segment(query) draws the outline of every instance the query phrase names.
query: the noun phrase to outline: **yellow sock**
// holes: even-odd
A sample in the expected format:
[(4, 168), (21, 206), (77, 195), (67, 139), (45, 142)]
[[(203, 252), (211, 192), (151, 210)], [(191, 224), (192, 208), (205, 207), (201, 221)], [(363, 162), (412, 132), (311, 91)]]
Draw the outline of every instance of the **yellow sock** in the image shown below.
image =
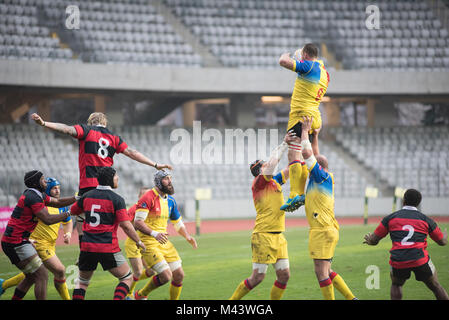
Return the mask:
[(276, 279), (271, 289), (270, 296), (270, 300), (280, 300), (282, 297), (284, 293), (286, 288), (286, 284), (279, 283)]
[(298, 195), (300, 195), (301, 180), (302, 172), (301, 162), (298, 160), (294, 160), (296, 161), (292, 161), (289, 165), (289, 169), (290, 189), (290, 193), (289, 198), (291, 199)]
[(146, 269), (141, 275), (138, 280), (143, 280), (149, 278), (154, 274), (152, 270), (150, 269)]
[(330, 273), (330, 278), (332, 282), (334, 287), (348, 300), (352, 300), (356, 297), (354, 295), (347, 285), (344, 280), (340, 275), (335, 272)]
[(25, 278), (25, 274), (24, 273), (20, 273), (15, 276), (5, 280), (4, 281), (2, 285), (2, 288), (5, 289), (15, 286), (16, 286)]
[(138, 295), (141, 296), (146, 296), (152, 291), (161, 286), (161, 284), (159, 280), (158, 275), (156, 275), (152, 277), (152, 278), (142, 289), (138, 291)]
[(182, 290), (182, 283), (180, 284), (175, 284), (172, 282), (171, 282), (169, 291), (170, 295), (170, 300), (179, 300), (180, 295)]
[(66, 280), (64, 279), (62, 280), (54, 279), (54, 285), (59, 294), (63, 300), (71, 300), (66, 282)]
[(251, 291), (252, 287), (249, 285), (248, 278), (240, 283), (229, 300), (239, 300)]
[(304, 194), (305, 190), (305, 186), (307, 181), (308, 174), (308, 170), (307, 165), (303, 162), (302, 161), (301, 168), (301, 176), (299, 180), (299, 195), (300, 195)]
[(327, 279), (320, 281), (319, 282), (320, 288), (322, 292), (323, 296), (325, 300), (335, 300), (333, 284), (330, 278), (327, 278)]
[(132, 296), (133, 294), (138, 281), (141, 279), (139, 278), (135, 278), (137, 277), (133, 276), (133, 281), (130, 287), (130, 289), (128, 295), (128, 296)]

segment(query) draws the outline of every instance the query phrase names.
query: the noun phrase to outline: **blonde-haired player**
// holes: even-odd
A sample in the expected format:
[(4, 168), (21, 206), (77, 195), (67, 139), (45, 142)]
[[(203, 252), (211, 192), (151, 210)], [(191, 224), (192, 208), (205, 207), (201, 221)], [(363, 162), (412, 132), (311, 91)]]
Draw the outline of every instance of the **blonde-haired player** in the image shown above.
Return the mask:
[[(63, 300), (70, 300), (70, 296), (68, 290), (65, 280), (65, 267), (57, 256), (55, 247), (59, 232), (59, 229), (62, 223), (63, 231), (64, 243), (68, 244), (71, 238), (72, 224), (71, 216), (59, 223), (48, 225), (39, 220), (37, 225), (30, 237), (30, 240), (36, 249), (38, 255), (46, 268), (54, 274), (54, 285), (58, 293)], [(60, 198), (60, 182), (54, 178), (47, 178), (46, 181), (47, 186), (44, 192), (49, 196), (58, 199)], [(3, 289), (17, 285), (25, 278), (25, 273), (21, 273), (7, 280), (8, 286), (3, 287)], [(68, 207), (57, 208), (49, 206), (47, 206), (48, 213), (51, 215), (56, 215), (68, 211)]]
[[(129, 293), (125, 300), (131, 300), (134, 295), (134, 290), (139, 280), (143, 280), (148, 278), (154, 275), (154, 271), (150, 269), (143, 258), (139, 248), (137, 247), (135, 243), (131, 238), (127, 237), (125, 241), (125, 248), (124, 246), (125, 253), (130, 262), (131, 267), (133, 271), (133, 281), (130, 287)], [(130, 221), (134, 221), (136, 209), (137, 209), (137, 202), (128, 209), (128, 214), (130, 218)], [(145, 187), (141, 187), (139, 191), (138, 198), (139, 199), (151, 188)]]
[(155, 187), (144, 194), (138, 201), (134, 222), (135, 227), (138, 231), (138, 233), (146, 247), (147, 251), (142, 253), (144, 259), (147, 264), (156, 274), (141, 290), (135, 292), (134, 296), (136, 300), (140, 300), (144, 299), (154, 290), (171, 280), (170, 288), (169, 292), (170, 300), (178, 300), (180, 296), (182, 288), (182, 283), (184, 276), (181, 259), (175, 247), (167, 238), (167, 222), (170, 219), (178, 233), (184, 237), (192, 246), (195, 250), (197, 246), (196, 240), (188, 233), (184, 225), (175, 200), (172, 196), (174, 189), (171, 179), (171, 175), (167, 172), (162, 170), (157, 172), (154, 177), (154, 181)]
[(273, 176), (273, 173), (277, 165), (283, 154), (288, 149), (288, 144), (294, 137), (292, 133), (288, 133), (284, 138), (284, 142), (273, 151), (268, 162), (261, 160), (254, 161), (250, 166), (250, 170), (254, 178), (252, 186), (253, 199), (257, 215), (251, 239), (252, 251), (253, 272), (250, 277), (246, 279), (239, 284), (230, 298), (230, 300), (239, 300), (247, 294), (255, 287), (263, 281), (269, 265), (273, 265), (276, 271), (276, 280), (273, 285), (270, 294), (270, 300), (280, 300), (284, 294), (290, 275), (287, 242), (282, 232), (285, 231), (285, 212), (279, 209), (284, 200), (281, 185), (285, 183), (289, 176), (289, 172), (288, 168)]
[[(171, 165), (157, 163), (135, 149), (128, 146), (124, 140), (119, 136), (110, 131), (107, 127), (108, 122), (105, 114), (100, 112), (94, 112), (88, 116), (87, 125), (79, 124), (72, 126), (61, 123), (46, 121), (36, 113), (31, 114), (31, 119), (41, 126), (70, 136), (77, 139), (79, 143), (79, 165), (79, 187), (78, 196), (82, 196), (89, 191), (94, 190), (98, 185), (97, 174), (101, 168), (113, 166), (115, 155), (121, 153), (133, 160), (152, 167), (158, 170), (166, 168), (172, 169)], [(76, 228), (78, 232), (79, 244), (81, 249), (82, 237), (83, 233), (82, 228), (82, 224), (84, 220), (84, 213), (76, 217)]]
[[(299, 138), (301, 135), (302, 117), (313, 117), (313, 122), (309, 134), (317, 134), (315, 131), (320, 129), (322, 125), (321, 115), (319, 109), (319, 105), (327, 90), (329, 82), (329, 75), (324, 66), (323, 61), (318, 59), (318, 49), (314, 44), (308, 43), (300, 50), (298, 50), (292, 58), (289, 53), (282, 54), (279, 60), (279, 64), (283, 67), (296, 73), (297, 74), (291, 99), (290, 110), (287, 131), (293, 131)], [(301, 145), (297, 142), (292, 141), (289, 145), (289, 157), (296, 157), (295, 153), (299, 153), (299, 162), (293, 163), (289, 166), (290, 180), (291, 185), (289, 198), (281, 208), (282, 210), (291, 211), (296, 210), (299, 206), (304, 204), (305, 199), (303, 186), (307, 178), (307, 171), (301, 164), (303, 161), (301, 154)]]

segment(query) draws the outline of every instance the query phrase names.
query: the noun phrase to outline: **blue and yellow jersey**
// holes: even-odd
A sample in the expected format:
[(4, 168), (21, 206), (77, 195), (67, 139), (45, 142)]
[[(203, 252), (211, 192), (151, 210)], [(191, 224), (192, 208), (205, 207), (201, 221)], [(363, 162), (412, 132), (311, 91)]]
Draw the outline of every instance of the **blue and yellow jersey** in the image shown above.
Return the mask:
[[(58, 234), (61, 223), (66, 224), (71, 220), (70, 215), (68, 218), (60, 223), (56, 223), (51, 225), (48, 225), (39, 220), (37, 225), (30, 237), (35, 240), (44, 240), (50, 242), (54, 242), (58, 239)], [(69, 210), (69, 207), (57, 208), (51, 207), (47, 207), (48, 213), (54, 215), (66, 212)]]
[(311, 166), (308, 166), (309, 170), (309, 180), (306, 192), (305, 201), (305, 211), (308, 222), (311, 228), (323, 228), (334, 227), (339, 230), (339, 225), (335, 218), (334, 211), (334, 183), (333, 174), (327, 172), (321, 167), (312, 155)]
[(284, 204), (284, 199), (281, 186), (286, 182), (283, 172), (281, 172), (271, 178), (263, 175), (259, 175), (253, 180), (252, 189), (253, 199), (257, 215), (256, 218), (253, 233), (264, 232), (281, 232), (285, 231), (285, 212), (279, 209)]
[(320, 60), (311, 61), (307, 60), (302, 61), (296, 60), (294, 62), (292, 71), (296, 72), (298, 75), (295, 82), (291, 100), (289, 120), (287, 127), (289, 129), (293, 127), (304, 116), (314, 117), (314, 124), (312, 125), (312, 129), (319, 129), (315, 126), (321, 125), (321, 115), (319, 109), (319, 105), (323, 97), (327, 90), (329, 82), (329, 75), (324, 66), (323, 62)]
[[(162, 233), (166, 233), (169, 219), (174, 225), (182, 219), (175, 200), (170, 194), (165, 197), (160, 196), (156, 189), (154, 188), (145, 193), (139, 200), (137, 204), (136, 213), (143, 212), (148, 215), (144, 221), (148, 227), (154, 231)], [(152, 237), (144, 234), (138, 230), (139, 237)]]

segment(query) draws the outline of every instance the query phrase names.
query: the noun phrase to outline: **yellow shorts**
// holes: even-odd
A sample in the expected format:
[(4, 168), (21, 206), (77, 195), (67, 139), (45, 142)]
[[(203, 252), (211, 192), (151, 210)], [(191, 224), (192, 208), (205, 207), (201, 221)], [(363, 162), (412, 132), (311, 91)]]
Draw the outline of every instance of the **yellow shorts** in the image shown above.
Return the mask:
[[(288, 124), (287, 125), (287, 131), (290, 131), (291, 129), (295, 129), (294, 127), (300, 122), (302, 123), (303, 119), (301, 118), (305, 117), (309, 117), (312, 116), (308, 113), (296, 112), (293, 115), (292, 112), (289, 116)], [(310, 134), (314, 131), (312, 130), (319, 129), (322, 125), (322, 121), (320, 113), (318, 112), (317, 114), (313, 116), (313, 118), (311, 130), (309, 133)], [(300, 136), (301, 132), (298, 131), (300, 130), (295, 130), (295, 133)]]
[(51, 258), (56, 255), (55, 248), (55, 242), (51, 241), (41, 240), (35, 239), (31, 239), (29, 240), (34, 241), (34, 245), (38, 254), (42, 261), (45, 261)]
[(125, 245), (124, 250), (127, 258), (129, 259), (134, 258), (138, 258), (138, 259), (142, 257), (140, 250), (140, 249), (134, 241), (128, 237), (125, 241)]
[(142, 241), (146, 247), (146, 251), (141, 253), (145, 262), (147, 263), (148, 267), (152, 268), (156, 264), (165, 260), (168, 264), (175, 261), (182, 260), (181, 259), (176, 249), (173, 244), (169, 240), (166, 244), (161, 244), (154, 239), (154, 240), (147, 239)]
[(336, 246), (338, 242), (339, 238), (339, 232), (336, 228), (332, 227), (331, 227), (321, 229), (317, 228), (313, 228), (309, 230), (309, 254), (312, 259), (329, 259), (333, 258)]
[(287, 241), (282, 233), (262, 233), (253, 233), (251, 238), (252, 254), (252, 263), (268, 264), (272, 264), (276, 263), (278, 259), (288, 259)]

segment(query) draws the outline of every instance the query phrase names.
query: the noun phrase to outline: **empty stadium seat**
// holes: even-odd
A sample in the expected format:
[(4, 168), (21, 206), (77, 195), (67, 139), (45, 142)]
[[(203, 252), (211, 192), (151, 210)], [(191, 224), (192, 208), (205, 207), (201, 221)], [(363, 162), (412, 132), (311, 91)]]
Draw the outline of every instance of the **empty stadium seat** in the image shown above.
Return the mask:
[[(7, 196), (11, 196), (17, 199), (24, 190), (23, 179), (24, 172), (34, 169), (42, 170), (46, 176), (53, 176), (59, 178), (62, 184), (62, 195), (72, 194), (77, 191), (78, 181), (78, 145), (74, 139), (59, 136), (33, 125), (1, 125), (0, 136), (1, 145), (0, 150), (0, 179), (8, 182), (2, 186), (5, 198), (0, 198), (0, 202), (8, 200)], [(194, 199), (195, 188), (212, 188), (213, 199), (246, 199), (251, 198), (251, 185), (253, 178), (246, 164), (254, 160), (247, 158), (257, 150), (246, 141), (244, 145), (245, 156), (241, 162), (232, 164), (203, 164), (183, 163), (177, 164), (173, 176), (177, 202), (182, 204), (189, 199)], [(161, 163), (173, 163), (170, 153), (176, 142), (170, 142), (170, 133), (175, 128), (144, 126), (115, 126), (110, 128), (122, 137), (128, 144), (139, 146), (138, 150)], [(120, 181), (118, 191), (130, 205), (137, 201), (137, 194), (140, 186), (153, 186), (154, 168), (139, 164), (123, 155), (117, 155), (114, 159), (114, 165), (120, 174)], [(335, 197), (361, 197), (367, 184), (366, 180), (346, 164), (326, 143), (322, 142), (320, 146), (321, 152), (327, 156), (335, 178)], [(278, 166), (279, 171), (289, 165), (285, 155)], [(233, 149), (223, 149), (223, 154), (231, 152), (236, 153), (238, 149), (235, 144)], [(284, 195), (288, 196), (290, 188), (288, 182), (283, 189)], [(225, 137), (225, 129), (220, 129), (221, 135)], [(267, 136), (266, 147), (270, 145), (269, 137)], [(209, 143), (203, 142), (203, 148)], [(283, 137), (279, 137), (279, 144)], [(265, 153), (269, 154), (268, 148)]]
[(336, 140), (369, 169), (377, 175), (379, 179), (387, 182), (390, 187), (416, 188), (422, 191), (423, 195), (433, 197), (443, 197), (449, 195), (449, 185), (444, 174), (449, 168), (448, 152), (449, 148), (449, 143), (446, 138), (449, 133), (449, 129), (445, 127), (396, 127), (394, 128), (338, 128), (334, 129)]

